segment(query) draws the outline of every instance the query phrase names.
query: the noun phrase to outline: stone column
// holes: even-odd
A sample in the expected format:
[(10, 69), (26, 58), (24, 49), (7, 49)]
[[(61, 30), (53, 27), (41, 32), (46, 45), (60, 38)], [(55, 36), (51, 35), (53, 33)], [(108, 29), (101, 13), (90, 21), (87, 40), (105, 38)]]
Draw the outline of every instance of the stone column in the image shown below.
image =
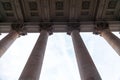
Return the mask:
[(20, 80), (39, 80), (39, 78), (41, 71), (43, 60), (46, 47), (47, 41), (49, 34), (47, 30), (41, 30), (40, 35), (36, 43), (34, 48), (33, 49), (33, 50), (29, 58), (23, 71), (19, 79)]
[(100, 23), (96, 25), (98, 26), (95, 28), (95, 29), (98, 35), (99, 33), (100, 35), (101, 36), (111, 45), (111, 46), (118, 54), (120, 57), (120, 39), (111, 32), (107, 23)]
[(118, 54), (120, 57), (120, 39), (111, 32), (110, 31), (109, 29), (105, 29), (107, 30), (103, 30), (100, 34), (111, 46)]
[(11, 32), (1, 40), (0, 41), (0, 57), (4, 54), (11, 45), (16, 39), (17, 38), (19, 37), (19, 33), (17, 31), (13, 30)]
[(88, 51), (87, 48), (86, 48), (84, 43), (80, 35), (79, 36), (79, 31), (77, 30), (72, 30), (71, 33), (72, 40), (73, 42), (74, 48), (76, 55), (76, 57), (77, 61), (80, 74), (81, 78), (81, 80), (102, 80), (98, 72), (92, 59), (91, 56), (90, 56)]

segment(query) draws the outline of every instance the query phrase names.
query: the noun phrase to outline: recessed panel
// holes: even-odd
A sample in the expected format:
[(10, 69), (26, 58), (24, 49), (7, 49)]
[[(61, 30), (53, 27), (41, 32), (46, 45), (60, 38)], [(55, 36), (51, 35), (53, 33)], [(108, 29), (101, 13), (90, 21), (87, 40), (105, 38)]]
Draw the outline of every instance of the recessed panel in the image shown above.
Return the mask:
[(2, 3), (4, 10), (12, 10), (12, 6), (10, 2), (2, 2)]
[(85, 15), (83, 16), (88, 15), (89, 15), (89, 11), (83, 11), (82, 10), (81, 15)]
[(56, 1), (55, 6), (57, 11), (58, 10), (63, 10), (64, 6), (64, 5), (63, 1)]
[(110, 1), (109, 1), (108, 5), (108, 9), (115, 9), (117, 2), (116, 0), (112, 0)]
[(114, 15), (114, 11), (106, 11), (106, 15)]
[(29, 1), (29, 6), (30, 10), (37, 10), (37, 3), (33, 1), (31, 1), (30, 3)]
[(9, 17), (14, 17), (14, 13), (9, 12), (11, 13), (6, 13), (6, 16)]
[(82, 9), (89, 9), (90, 5), (90, 1), (83, 1), (82, 4)]
[(56, 16), (59, 17), (64, 16), (64, 13), (62, 12), (56, 12)]
[(34, 17), (38, 16), (38, 13), (36, 12), (31, 12), (31, 16)]

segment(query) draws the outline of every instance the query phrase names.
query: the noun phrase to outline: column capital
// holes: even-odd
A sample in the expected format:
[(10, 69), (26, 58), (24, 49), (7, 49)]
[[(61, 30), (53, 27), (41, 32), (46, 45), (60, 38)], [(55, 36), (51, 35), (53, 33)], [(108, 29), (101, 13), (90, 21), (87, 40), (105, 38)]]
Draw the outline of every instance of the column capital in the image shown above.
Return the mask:
[(80, 31), (80, 27), (79, 29), (80, 24), (78, 23), (70, 23), (66, 26), (68, 26), (67, 29), (67, 34), (70, 35), (73, 30), (77, 30)]
[(101, 34), (101, 32), (105, 30), (109, 30), (109, 24), (106, 22), (97, 22), (95, 27), (94, 28), (94, 32), (92, 33), (97, 34)]
[(11, 24), (11, 29), (14, 30), (20, 34), (18, 35), (26, 35), (27, 34), (26, 30), (24, 26), (24, 23), (22, 22), (18, 22)]
[(53, 29), (52, 24), (48, 23), (43, 23), (41, 24), (40, 25), (40, 31), (43, 30), (44, 30), (48, 31), (49, 35), (53, 34)]

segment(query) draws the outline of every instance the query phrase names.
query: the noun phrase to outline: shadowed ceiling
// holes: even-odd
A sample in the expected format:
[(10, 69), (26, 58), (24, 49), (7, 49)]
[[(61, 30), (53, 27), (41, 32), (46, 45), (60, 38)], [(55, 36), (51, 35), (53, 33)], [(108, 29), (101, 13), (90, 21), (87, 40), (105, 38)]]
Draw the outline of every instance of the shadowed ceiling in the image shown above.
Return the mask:
[(8, 22), (20, 22), (18, 21), (27, 22), (87, 22), (104, 21), (119, 21), (120, 19), (120, 0), (0, 0), (0, 21), (1, 23)]
[(0, 20), (3, 21), (15, 21), (19, 20), (28, 21), (86, 21), (103, 20), (111, 20), (115, 21), (116, 20), (120, 20), (120, 0), (0, 0)]

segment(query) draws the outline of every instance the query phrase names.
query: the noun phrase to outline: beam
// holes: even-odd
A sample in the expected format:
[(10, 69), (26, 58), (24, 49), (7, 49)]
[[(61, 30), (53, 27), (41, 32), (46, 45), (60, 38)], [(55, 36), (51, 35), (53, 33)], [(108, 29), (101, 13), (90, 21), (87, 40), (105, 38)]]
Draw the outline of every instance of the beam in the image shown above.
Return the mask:
[[(46, 23), (50, 23), (54, 25), (52, 25), (53, 29), (53, 32), (67, 32), (67, 24), (72, 23), (74, 23), (72, 22), (51, 22), (53, 23), (49, 22), (43, 22)], [(94, 32), (94, 27), (95, 27), (97, 22), (74, 22), (75, 23), (79, 23), (80, 24), (79, 29), (80, 27), (80, 32)], [(24, 22), (24, 26), (25, 28), (27, 33), (38, 33), (39, 31), (39, 26), (40, 22), (26, 22), (25, 24)], [(120, 31), (120, 26), (119, 28), (120, 24), (120, 21), (108, 21), (109, 27), (111, 31)], [(8, 22), (4, 23), (0, 23), (0, 33), (7, 33), (11, 30), (10, 25), (11, 27), (12, 22), (10, 23), (6, 23)], [(43, 23), (42, 21), (41, 23)]]

